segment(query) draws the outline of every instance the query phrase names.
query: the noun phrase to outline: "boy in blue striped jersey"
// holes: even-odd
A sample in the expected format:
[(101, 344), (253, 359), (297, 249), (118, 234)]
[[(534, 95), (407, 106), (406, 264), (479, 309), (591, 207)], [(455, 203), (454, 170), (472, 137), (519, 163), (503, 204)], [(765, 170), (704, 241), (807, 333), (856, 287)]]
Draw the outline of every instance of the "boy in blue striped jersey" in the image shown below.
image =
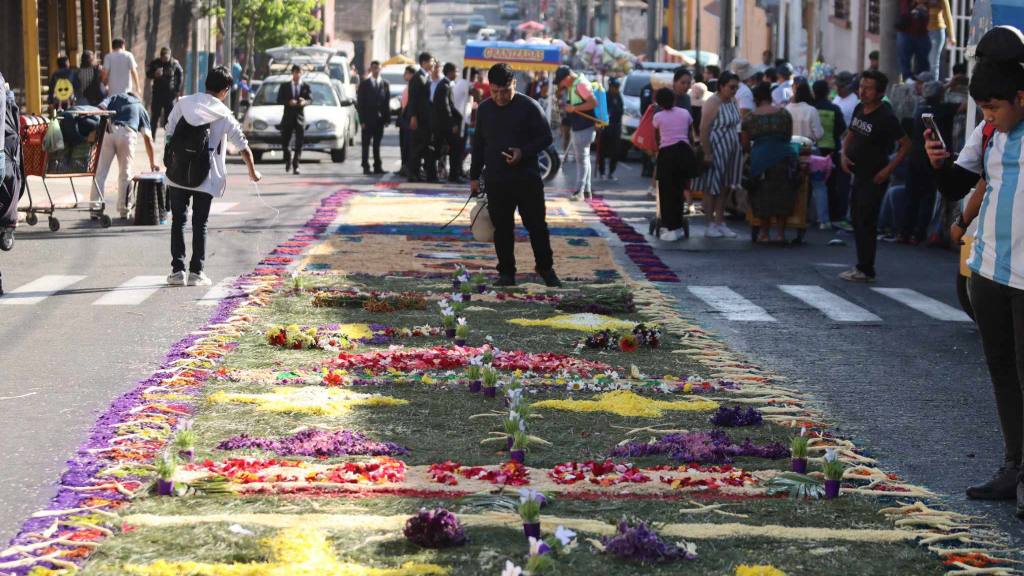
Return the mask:
[(1024, 273), (1024, 94), (1024, 69), (1018, 61), (999, 61), (985, 60), (976, 67), (970, 83), (970, 93), (983, 112), (984, 122), (974, 130), (955, 162), (950, 162), (950, 155), (935, 136), (926, 130), (928, 159), (940, 173), (937, 182), (943, 195), (951, 199), (963, 198), (972, 187), (983, 181), (968, 201), (963, 213), (953, 226), (953, 237), (959, 237), (975, 217), (979, 220), (972, 251), (967, 263), (972, 272), (969, 288), (970, 297), (992, 381), (1004, 441), (1005, 463), (990, 481), (967, 489), (968, 497), (978, 499), (1016, 499), (1016, 515), (1024, 520), (1024, 475), (1021, 470), (1024, 441)]

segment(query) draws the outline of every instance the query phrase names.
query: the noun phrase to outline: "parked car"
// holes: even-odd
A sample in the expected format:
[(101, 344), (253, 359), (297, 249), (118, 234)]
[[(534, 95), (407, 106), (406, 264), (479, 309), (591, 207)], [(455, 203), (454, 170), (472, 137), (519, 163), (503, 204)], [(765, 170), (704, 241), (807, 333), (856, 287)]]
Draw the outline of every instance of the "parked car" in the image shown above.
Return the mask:
[(405, 65), (401, 64), (394, 64), (382, 67), (381, 72), (381, 78), (388, 82), (391, 98), (390, 105), (390, 109), (393, 116), (397, 115), (401, 108), (401, 100), (407, 86), (404, 76)]
[(498, 39), (498, 33), (495, 28), (490, 27), (486, 27), (479, 30), (477, 34), (476, 39), (482, 41), (490, 41)]
[(518, 1), (514, 0), (503, 0), (500, 6), (499, 12), (502, 19), (508, 19), (517, 18), (520, 14), (520, 9)]
[(659, 80), (663, 83), (671, 84), (673, 71), (680, 64), (672, 63), (645, 63), (640, 67), (635, 69), (627, 75), (622, 87), (622, 94), (624, 111), (622, 136), (624, 140), (630, 141), (639, 124), (643, 111), (640, 110), (640, 93), (651, 80), (652, 75), (657, 74)]
[[(321, 72), (305, 73), (302, 78), (311, 88), (312, 101), (305, 109), (305, 134), (303, 150), (329, 154), (333, 162), (345, 162), (349, 141), (353, 137), (352, 128), (355, 114), (354, 101), (349, 98), (340, 98), (338, 89), (327, 74)], [(243, 120), (242, 127), (256, 161), (261, 161), (263, 156), (267, 152), (281, 149), (280, 125), (283, 114), (283, 106), (277, 104), (277, 97), (280, 87), (291, 82), (291, 75), (276, 75), (265, 78)]]
[(466, 30), (467, 34), (475, 34), (487, 26), (487, 22), (484, 16), (478, 14), (474, 14), (469, 17), (467, 21), (467, 26)]

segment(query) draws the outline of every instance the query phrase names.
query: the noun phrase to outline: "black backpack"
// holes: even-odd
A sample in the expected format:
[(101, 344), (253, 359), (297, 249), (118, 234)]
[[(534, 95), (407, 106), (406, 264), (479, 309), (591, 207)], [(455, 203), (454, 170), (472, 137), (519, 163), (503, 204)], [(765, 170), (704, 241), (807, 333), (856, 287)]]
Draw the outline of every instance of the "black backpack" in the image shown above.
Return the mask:
[(180, 118), (165, 149), (164, 161), (167, 171), (167, 177), (171, 182), (184, 187), (193, 188), (200, 186), (208, 177), (211, 166), (211, 151), (209, 147), (210, 131), (210, 124), (194, 126)]

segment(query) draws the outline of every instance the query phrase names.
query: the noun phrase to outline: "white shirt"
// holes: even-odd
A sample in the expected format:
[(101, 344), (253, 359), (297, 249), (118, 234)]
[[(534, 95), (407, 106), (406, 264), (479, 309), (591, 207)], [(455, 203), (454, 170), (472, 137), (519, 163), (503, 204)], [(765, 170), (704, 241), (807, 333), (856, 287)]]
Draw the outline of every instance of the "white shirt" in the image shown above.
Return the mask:
[(741, 82), (735, 97), (737, 106), (741, 110), (753, 110), (755, 106), (754, 98), (750, 87), (744, 83)]
[(832, 103), (836, 105), (841, 109), (845, 122), (846, 126), (851, 126), (853, 115), (856, 108), (859, 103), (859, 99), (857, 95), (852, 92), (845, 97), (838, 96), (834, 97)]
[(227, 153), (227, 142), (239, 150), (247, 148), (248, 144), (241, 127), (229, 108), (220, 100), (206, 92), (180, 98), (170, 112), (166, 125), (166, 130), (169, 141), (179, 120), (183, 119), (194, 126), (210, 124), (209, 146), (213, 155), (210, 172), (207, 178), (199, 186), (192, 188), (181, 186), (167, 179), (175, 187), (208, 193), (215, 198), (223, 197), (226, 187), (226, 170), (225, 161)]
[(789, 103), (785, 108), (790, 114), (793, 120), (793, 135), (805, 137), (817, 142), (824, 134), (824, 130), (820, 120), (820, 117), (816, 108), (804, 102), (798, 103)]
[(1024, 123), (1019, 123), (1009, 134), (995, 131), (984, 155), (981, 149), (985, 123), (981, 122), (971, 134), (955, 163), (970, 171), (987, 176), (985, 195), (977, 219), (977, 229), (967, 265), (973, 272), (997, 283), (1024, 290), (1024, 198), (1024, 180), (1021, 168), (1024, 163)]
[(455, 107), (461, 112), (463, 120), (463, 128), (471, 114), (471, 100), (469, 96), (471, 85), (469, 81), (461, 78), (455, 81), (452, 86), (452, 95)]
[(775, 106), (781, 108), (787, 105), (791, 101), (793, 93), (793, 83), (791, 79), (780, 83), (772, 91), (772, 101)]
[(429, 94), (430, 94), (429, 98), (432, 103), (433, 101), (434, 95), (437, 87), (442, 79), (441, 77), (436, 80), (431, 79), (429, 90), (430, 90)]
[(117, 50), (107, 54), (104, 58), (103, 65), (108, 73), (107, 81), (108, 83), (108, 95), (110, 96), (131, 91), (137, 94), (141, 94), (140, 87), (134, 86), (131, 71), (136, 69), (136, 61), (132, 53), (126, 50)]

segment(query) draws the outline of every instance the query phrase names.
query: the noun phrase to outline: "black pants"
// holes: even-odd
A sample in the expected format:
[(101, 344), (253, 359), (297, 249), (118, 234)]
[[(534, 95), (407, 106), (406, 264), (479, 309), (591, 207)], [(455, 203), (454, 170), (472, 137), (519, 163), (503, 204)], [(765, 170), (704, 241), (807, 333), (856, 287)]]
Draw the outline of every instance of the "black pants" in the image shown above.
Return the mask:
[(461, 176), (461, 151), (463, 146), (462, 141), (459, 135), (454, 133), (450, 130), (439, 132), (435, 135), (435, 149), (439, 156), (446, 147), (449, 165), (448, 175), (449, 179), (454, 179)]
[(605, 161), (608, 160), (609, 164), (607, 173), (612, 176), (616, 169), (619, 157), (619, 142), (621, 138), (621, 129), (614, 129), (610, 127), (605, 127), (600, 134), (597, 153), (597, 167), (599, 175), (605, 175)]
[(202, 272), (204, 268), (207, 228), (207, 222), (213, 197), (207, 193), (181, 189), (170, 185), (168, 189), (172, 214), (171, 237), (172, 271), (177, 272), (186, 270), (185, 263), (186, 250), (184, 238), (184, 228), (187, 222), (189, 205), (192, 204), (192, 255), (188, 268), (190, 272), (197, 273)]
[(379, 170), (382, 166), (380, 151), (381, 140), (383, 135), (384, 127), (383, 123), (378, 122), (374, 124), (366, 124), (361, 136), (362, 140), (362, 167), (369, 168), (369, 150), (372, 141), (374, 162), (374, 168)]
[(841, 169), (838, 159), (836, 163), (837, 168), (832, 171), (831, 179), (833, 180), (833, 184), (829, 189), (829, 203), (830, 221), (837, 222), (847, 219), (847, 215), (850, 207), (851, 185), (851, 180), (852, 176)]
[(432, 144), (432, 133), (428, 126), (420, 118), (420, 123), (418, 129), (414, 131), (411, 136), (411, 143), (409, 173), (409, 178), (414, 179), (419, 178), (420, 168), (424, 165), (424, 170), (427, 180), (437, 180), (435, 161)]
[(486, 182), (489, 215), (495, 228), (494, 241), (495, 249), (498, 260), (497, 271), (502, 275), (514, 275), (516, 271), (514, 221), (515, 214), (518, 209), (523, 225), (528, 232), (535, 260), (535, 269), (540, 272), (553, 269), (553, 257), (546, 217), (543, 183), (539, 176), (531, 175), (520, 178)]
[[(293, 165), (297, 167), (299, 165), (301, 153), (304, 142), (304, 122), (293, 119), (285, 119), (281, 124), (282, 148), (286, 169)], [(295, 143), (294, 154), (289, 148), (293, 133), (295, 137)]]
[(168, 116), (174, 104), (174, 96), (161, 95), (154, 93), (151, 104), (151, 112), (150, 116), (151, 122), (151, 134), (155, 139), (156, 131), (159, 126), (165, 126), (167, 121)]
[(410, 131), (407, 126), (407, 121), (403, 118), (398, 119), (399, 133), (400, 155), (402, 168), (408, 170), (411, 145), (410, 138)]
[(1005, 459), (1008, 465), (1019, 466), (1024, 458), (1024, 358), (1024, 290), (1013, 288), (974, 274), (970, 279), (969, 292), (993, 385), (996, 405), (1004, 440)]
[(926, 239), (926, 230), (933, 214), (937, 189), (934, 176), (934, 172), (926, 160), (916, 157), (911, 160), (907, 171), (906, 188), (907, 200), (904, 211), (900, 216), (900, 232), (906, 236), (912, 236), (922, 241)]
[(683, 227), (683, 218), (682, 213), (684, 198), (684, 191), (687, 186), (695, 160), (692, 148), (684, 142), (679, 142), (659, 150), (657, 158), (657, 176), (661, 226), (671, 230), (677, 230)]
[(877, 227), (880, 208), (888, 185), (887, 181), (880, 184), (875, 184), (872, 179), (874, 175), (868, 174), (862, 175), (855, 173), (852, 183), (851, 206), (850, 208), (858, 261), (856, 267), (866, 275), (873, 278), (876, 274), (875, 267), (877, 244)]

